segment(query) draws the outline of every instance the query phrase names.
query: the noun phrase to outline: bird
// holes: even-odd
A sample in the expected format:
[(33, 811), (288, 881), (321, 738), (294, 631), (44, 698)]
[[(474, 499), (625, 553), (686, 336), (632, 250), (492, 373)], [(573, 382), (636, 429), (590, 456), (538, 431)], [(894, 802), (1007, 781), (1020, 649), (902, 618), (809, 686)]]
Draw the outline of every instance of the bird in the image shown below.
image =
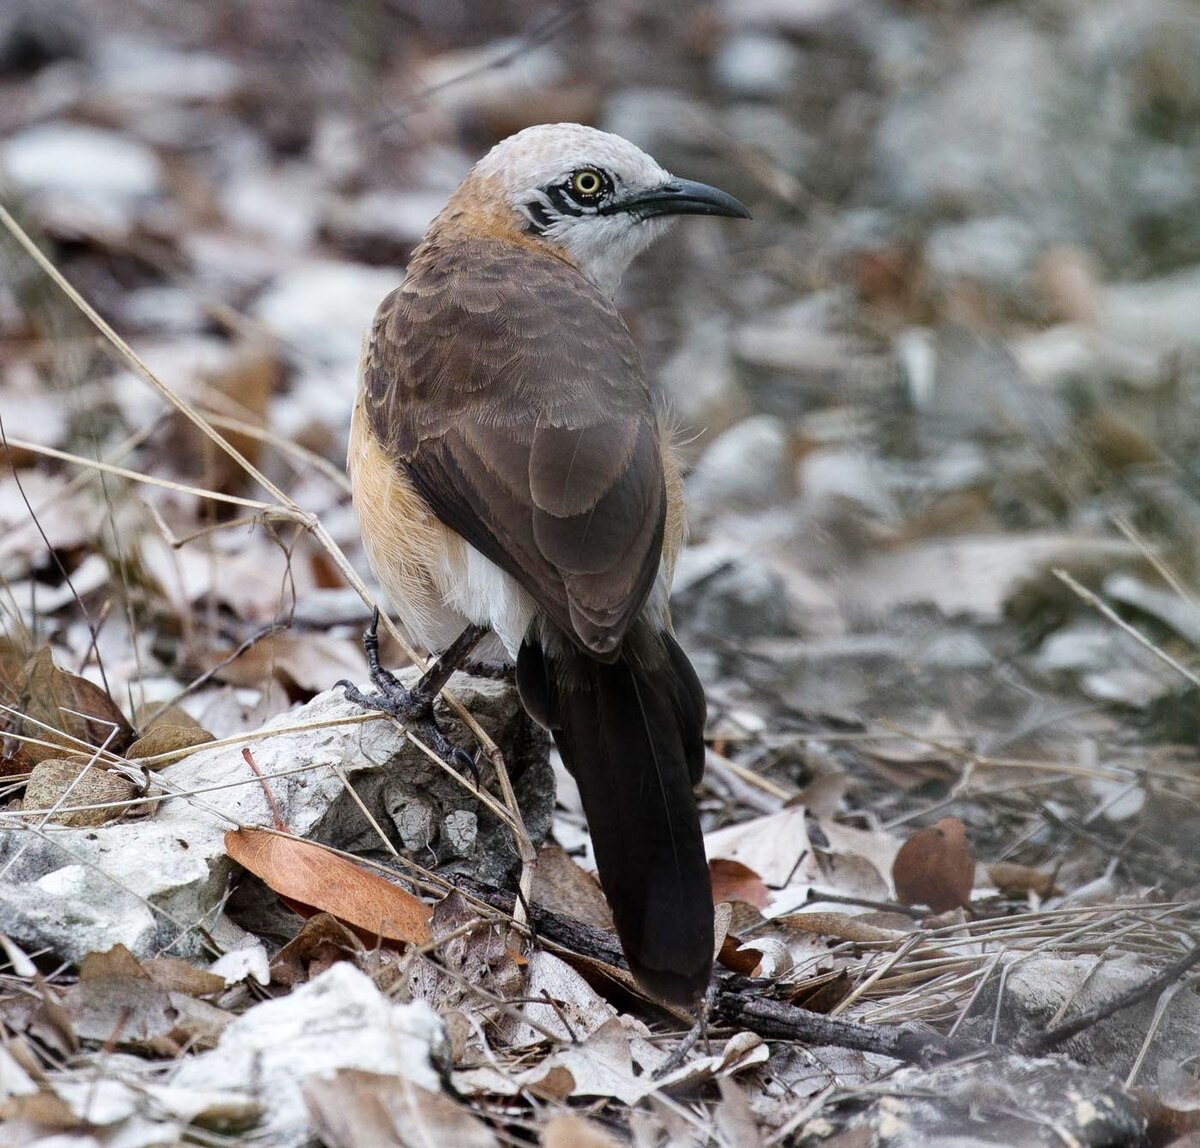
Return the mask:
[[(474, 649), (512, 665), (519, 697), (529, 716), (549, 730), (580, 792), (600, 882), (631, 972), (650, 996), (677, 1005), (698, 1006), (711, 980), (714, 938), (711, 887), (694, 789), (704, 772), (706, 704), (701, 682), (673, 634), (667, 599), (685, 531), (681, 469), (636, 344), (612, 299), (629, 263), (683, 214), (750, 218), (740, 201), (713, 186), (674, 176), (625, 138), (577, 123), (533, 125), (498, 143), (473, 166), (415, 248), (402, 281), (379, 305), (365, 341), (349, 436), (348, 469), (367, 559), (411, 642), (442, 656), (411, 691), (380, 666), (373, 622), (366, 635), (374, 695), (342, 682), (351, 698), (430, 726), (432, 697)], [(437, 748), (463, 755), (433, 728)]]

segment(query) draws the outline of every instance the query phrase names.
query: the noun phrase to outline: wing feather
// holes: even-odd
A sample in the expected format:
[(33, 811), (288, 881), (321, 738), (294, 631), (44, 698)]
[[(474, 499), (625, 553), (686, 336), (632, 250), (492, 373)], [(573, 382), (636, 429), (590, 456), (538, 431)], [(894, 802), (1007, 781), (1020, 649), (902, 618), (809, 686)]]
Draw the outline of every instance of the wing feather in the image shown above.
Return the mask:
[(395, 464), (403, 468), (439, 518), (521, 583), (556, 623), (596, 656), (615, 657), (626, 629), (643, 604), (658, 570), (667, 508), (658, 427), (637, 348), (612, 304), (569, 265), (554, 257), (498, 240), (474, 240), (418, 253), (404, 285), (381, 303), (370, 337), (365, 372), (367, 408), (373, 429)]

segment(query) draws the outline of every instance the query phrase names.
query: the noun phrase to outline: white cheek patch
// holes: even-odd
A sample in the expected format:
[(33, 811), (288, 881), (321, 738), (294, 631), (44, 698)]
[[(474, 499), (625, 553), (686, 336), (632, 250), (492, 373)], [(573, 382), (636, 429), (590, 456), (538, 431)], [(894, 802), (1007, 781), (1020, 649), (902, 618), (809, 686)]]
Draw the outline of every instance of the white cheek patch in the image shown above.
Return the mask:
[(673, 220), (667, 217), (642, 221), (624, 213), (609, 216), (590, 215), (559, 220), (545, 232), (545, 237), (563, 247), (587, 278), (608, 296), (614, 295), (621, 278), (634, 258), (668, 230)]

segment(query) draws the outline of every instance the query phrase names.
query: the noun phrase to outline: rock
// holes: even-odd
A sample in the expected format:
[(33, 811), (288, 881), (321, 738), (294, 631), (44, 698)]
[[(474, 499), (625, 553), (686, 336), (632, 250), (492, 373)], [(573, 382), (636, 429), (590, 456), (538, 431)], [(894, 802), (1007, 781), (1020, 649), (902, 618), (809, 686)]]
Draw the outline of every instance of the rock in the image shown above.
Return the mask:
[(19, 192), (25, 193), (50, 224), (58, 226), (125, 234), (143, 211), (163, 190), (161, 163), (151, 149), (117, 132), (60, 121), (29, 127), (0, 146), (0, 168)]
[(680, 632), (692, 638), (701, 646), (726, 645), (754, 638), (794, 632), (790, 616), (788, 596), (784, 579), (766, 563), (719, 546), (686, 548), (680, 558), (672, 599), (672, 618)]
[(59, 825), (86, 826), (101, 825), (126, 813), (128, 808), (119, 804), (114, 808), (75, 809), (70, 807), (128, 802), (137, 796), (138, 787), (124, 775), (114, 770), (103, 769), (79, 759), (71, 760), (49, 758), (41, 761), (32, 769), (22, 803), (23, 810), (48, 810), (66, 806), (64, 811), (46, 815), (49, 823)]
[(48, 65), (64, 59), (77, 59), (85, 56), (94, 31), (93, 24), (87, 5), (79, 0), (7, 0), (0, 8), (0, 73), (33, 74)]
[(1137, 1103), (1112, 1075), (1056, 1057), (1032, 1058), (1005, 1055), (931, 1069), (903, 1068), (872, 1084), (870, 1091), (833, 1102), (807, 1123), (797, 1144), (803, 1148), (815, 1148), (826, 1143), (863, 1148), (1053, 1148), (1064, 1143), (1093, 1148), (1113, 1148), (1142, 1142), (1143, 1119)]
[[(48, 826), (36, 837), (17, 827), (0, 829), (0, 930), (20, 944), (49, 949), (73, 961), (121, 942), (139, 958), (168, 950), (181, 955), (197, 955), (205, 948), (193, 925), (201, 920), (229, 941), (243, 934), (225, 917), (214, 918), (235, 869), (224, 851), (223, 836), (230, 824), (270, 825), (273, 815), (237, 744), (204, 749), (161, 770), (155, 777), (164, 793), (200, 791), (195, 798), (163, 799), (153, 818), (81, 829)], [(430, 813), (425, 845), (418, 852), (422, 865), (438, 858), (454, 871), (467, 871), (494, 885), (504, 882), (517, 858), (509, 833), (471, 798), (463, 786), (436, 767), (387, 720), (326, 725), (362, 713), (338, 691), (331, 691), (267, 724), (273, 735), (252, 741), (255, 759), (268, 781), (279, 811), (292, 832), (346, 849), (378, 849), (381, 843), (332, 767), (335, 763), (354, 784), (357, 796), (382, 826), (391, 825), (391, 813), (418, 802)], [(554, 797), (546, 736), (529, 722), (510, 686), (456, 675), (450, 686), (503, 749), (530, 833), (537, 842), (548, 832)], [(458, 744), (471, 744), (456, 720), (446, 717), (445, 729)], [(480, 766), (484, 784), (495, 791), (490, 765)]]
[(1200, 347), (1200, 328), (1195, 321), (1200, 305), (1200, 266), (1193, 266), (1156, 279), (1110, 285), (1103, 294), (1097, 325), (1110, 337), (1127, 346), (1150, 348), (1160, 353)]
[(658, 380), (670, 402), (670, 410), (682, 427), (702, 426), (719, 429), (745, 411), (746, 401), (740, 390), (732, 362), (728, 324), (717, 317), (706, 317), (691, 324), (676, 351), (657, 372)]
[(383, 261), (404, 262), (430, 223), (445, 204), (446, 192), (374, 190), (353, 199), (336, 199), (324, 208), (323, 228), (346, 253), (376, 263)]
[[(221, 201), (226, 217), (236, 228), (263, 237), (287, 250), (300, 254), (309, 248), (317, 232), (320, 208), (320, 187), (312, 171), (298, 165), (284, 165), (278, 168), (267, 168), (242, 173), (222, 189)], [(328, 301), (329, 295), (322, 295), (322, 299)]]
[(434, 1063), (443, 1056), (447, 1038), (439, 1016), (424, 1000), (400, 1004), (382, 994), (369, 977), (348, 962), (340, 961), (286, 996), (257, 1004), (226, 1027), (215, 1049), (181, 1061), (169, 1084), (178, 1090), (251, 1092), (266, 1108), (257, 1132), (276, 1148), (298, 1147), (312, 1142), (312, 1131), (302, 1089), (305, 1079), (327, 1076), (342, 1068), (357, 1068), (398, 1076), (421, 1088), (439, 1092), (441, 1084)]
[(962, 283), (975, 284), (985, 289), (989, 296), (999, 298), (1011, 309), (1028, 311), (1032, 294), (1032, 278), (1042, 243), (1036, 229), (1024, 220), (1008, 216), (998, 215), (945, 224), (930, 234), (925, 247), (925, 265), (933, 286), (948, 294)]
[(957, 324), (946, 324), (933, 332), (930, 348), (932, 359), (932, 387), (927, 395), (913, 391), (926, 428), (952, 439), (1036, 432), (1045, 434), (1064, 429), (1066, 417), (1055, 394), (1033, 394), (1018, 362), (1005, 343)]
[(328, 261), (313, 261), (281, 274), (257, 301), (253, 309), (254, 316), (266, 324), (292, 350), (326, 365), (352, 365), (347, 394), (353, 393), (353, 366), (357, 361), (363, 339), (380, 301), (403, 281), (404, 275), (400, 269), (365, 267), (359, 264)]
[[(1078, 1014), (1097, 1007), (1148, 981), (1154, 971), (1143, 955), (1111, 953), (1102, 958), (1094, 955), (1007, 956), (1008, 975), (990, 980), (975, 1003), (962, 1033), (991, 1040), (998, 985), (1003, 985), (1003, 1000), (995, 1039), (1001, 1044), (1043, 1031), (1052, 1018), (1068, 1021)], [(1082, 1064), (1100, 1066), (1124, 1078), (1141, 1051), (1155, 1015), (1157, 994), (1092, 1026), (1063, 1044), (1062, 1051)], [(1200, 1020), (1200, 1000), (1187, 991), (1175, 993), (1149, 1046), (1140, 1076), (1152, 1080), (1161, 1061), (1189, 1057)]]
[(100, 38), (97, 48), (95, 86), (106, 98), (124, 107), (190, 102), (219, 104), (236, 96), (242, 83), (242, 72), (232, 59), (215, 53), (176, 51), (153, 41), (118, 36)]
[(728, 509), (762, 508), (781, 499), (786, 494), (789, 477), (789, 435), (785, 424), (774, 416), (760, 415), (746, 419), (720, 434), (707, 447), (687, 481), (689, 519), (696, 523)]
[(722, 44), (714, 56), (711, 64), (714, 80), (737, 96), (772, 96), (786, 91), (798, 63), (798, 57), (794, 48), (781, 38), (752, 32), (734, 34)]
[(1051, 569), (1060, 567), (1084, 579), (1110, 570), (1116, 563), (1137, 558), (1137, 548), (1123, 540), (1094, 536), (1048, 533), (1011, 534), (1000, 536), (965, 536), (916, 544), (905, 549), (873, 556), (845, 576), (841, 591), (850, 609), (880, 618), (903, 606), (933, 605), (946, 617), (966, 615), (988, 623), (999, 622), (1020, 591), (1050, 576)]

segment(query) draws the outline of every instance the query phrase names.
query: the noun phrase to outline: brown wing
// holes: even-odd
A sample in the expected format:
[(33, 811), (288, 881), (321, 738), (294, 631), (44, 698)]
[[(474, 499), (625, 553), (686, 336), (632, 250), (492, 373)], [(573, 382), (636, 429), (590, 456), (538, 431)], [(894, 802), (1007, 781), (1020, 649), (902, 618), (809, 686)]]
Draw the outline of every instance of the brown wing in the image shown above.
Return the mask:
[(374, 431), (441, 520), (521, 583), (560, 627), (599, 657), (615, 656), (624, 633), (652, 586), (661, 554), (666, 499), (657, 425), (638, 353), (614, 306), (568, 265), (553, 257), (500, 241), (478, 240), (425, 251), (414, 260), (404, 285), (385, 300), (375, 317), (365, 371), (367, 406)]

